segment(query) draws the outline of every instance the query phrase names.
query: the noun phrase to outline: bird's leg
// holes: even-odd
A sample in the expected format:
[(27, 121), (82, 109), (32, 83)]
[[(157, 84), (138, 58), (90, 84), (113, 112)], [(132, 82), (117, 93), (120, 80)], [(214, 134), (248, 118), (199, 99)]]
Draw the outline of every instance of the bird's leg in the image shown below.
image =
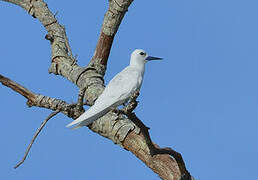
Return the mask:
[(136, 101), (136, 100), (140, 94), (140, 90), (138, 88), (131, 97), (130, 99), (130, 103), (132, 101)]
[(111, 111), (119, 115), (120, 113), (121, 115), (121, 110), (115, 108), (111, 108)]
[(130, 97), (129, 102), (125, 105), (123, 109), (119, 111), (122, 111), (123, 114), (127, 114), (132, 112), (137, 106), (138, 105), (138, 101), (136, 101), (136, 100), (140, 93), (139, 94), (139, 90), (136, 90), (138, 91), (134, 91), (136, 92)]

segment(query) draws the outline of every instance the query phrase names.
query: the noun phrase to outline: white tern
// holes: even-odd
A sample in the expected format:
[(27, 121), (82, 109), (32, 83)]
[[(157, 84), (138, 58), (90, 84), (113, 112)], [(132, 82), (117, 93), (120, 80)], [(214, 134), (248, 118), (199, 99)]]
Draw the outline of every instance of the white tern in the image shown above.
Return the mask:
[(145, 63), (151, 60), (161, 60), (162, 58), (155, 57), (149, 56), (144, 50), (140, 49), (135, 49), (131, 55), (130, 64), (113, 78), (108, 84), (100, 96), (98, 97), (93, 106), (92, 106), (78, 118), (66, 126), (69, 127), (76, 124), (75, 128), (79, 128), (83, 126), (86, 126), (90, 124), (94, 121), (103, 116), (111, 110), (127, 102), (134, 93), (141, 88), (143, 78), (145, 69)]

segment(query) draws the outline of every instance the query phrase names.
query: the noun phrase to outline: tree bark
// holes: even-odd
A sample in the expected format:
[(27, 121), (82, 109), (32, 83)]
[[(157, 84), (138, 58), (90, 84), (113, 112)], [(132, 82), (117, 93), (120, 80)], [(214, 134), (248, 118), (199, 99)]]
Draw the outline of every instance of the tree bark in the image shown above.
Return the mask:
[[(104, 82), (103, 77), (105, 73), (112, 44), (116, 33), (122, 21), (124, 16), (133, 0), (109, 0), (109, 7), (104, 17), (103, 24), (101, 29), (99, 39), (94, 54), (87, 67), (82, 67), (77, 64), (76, 60), (73, 56), (66, 34), (64, 26), (60, 25), (52, 12), (48, 8), (47, 4), (42, 0), (2, 0), (4, 1), (18, 5), (27, 11), (32, 17), (36, 18), (40, 21), (47, 31), (46, 39), (50, 41), (51, 47), (51, 65), (49, 69), (49, 73), (62, 76), (66, 78), (73, 83), (84, 93), (84, 97), (88, 105), (92, 105), (96, 99), (102, 92), (104, 88)], [(131, 152), (164, 180), (168, 180), (191, 179), (191, 177), (186, 177), (184, 172), (179, 168), (177, 161), (170, 156), (166, 154), (151, 156), (150, 151), (143, 134), (139, 127), (124, 115), (112, 111), (92, 123), (89, 127), (89, 129), (111, 140), (122, 147)], [(0, 76), (0, 82), (4, 85), (19, 93), (28, 99), (28, 105), (46, 108), (53, 110), (58, 110), (74, 120), (85, 111), (79, 108), (75, 105), (69, 104), (64, 101), (33, 93), (17, 83), (3, 76)]]

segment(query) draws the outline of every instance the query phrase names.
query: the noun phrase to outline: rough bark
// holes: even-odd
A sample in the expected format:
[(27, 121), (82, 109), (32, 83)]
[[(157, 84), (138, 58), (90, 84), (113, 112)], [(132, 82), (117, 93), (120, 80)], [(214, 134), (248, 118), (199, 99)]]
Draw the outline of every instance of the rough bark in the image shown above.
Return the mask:
[[(105, 73), (109, 55), (115, 35), (124, 16), (133, 0), (109, 0), (109, 7), (105, 15), (99, 38), (94, 54), (87, 67), (82, 67), (77, 64), (76, 60), (73, 56), (66, 34), (64, 26), (60, 25), (52, 12), (48, 8), (47, 4), (42, 0), (2, 0), (4, 1), (18, 5), (27, 11), (32, 17), (36, 18), (40, 21), (47, 31), (46, 39), (50, 41), (51, 47), (51, 65), (49, 69), (49, 73), (62, 76), (66, 78), (73, 83), (84, 93), (84, 97), (88, 105), (92, 105), (98, 96), (100, 95), (104, 88), (104, 82), (103, 77)], [(185, 179), (176, 161), (169, 155), (156, 155), (152, 157), (143, 135), (139, 128), (129, 119), (125, 116), (112, 111), (107, 114), (90, 125), (89, 129), (113, 141), (113, 142), (130, 151), (141, 160), (164, 180), (174, 180)], [(35, 94), (18, 84), (3, 76), (0, 76), (0, 81), (4, 85), (11, 88), (28, 99), (28, 106), (37, 106), (59, 111), (74, 119), (84, 112), (84, 110), (73, 104), (69, 104), (61, 100), (40, 95)]]

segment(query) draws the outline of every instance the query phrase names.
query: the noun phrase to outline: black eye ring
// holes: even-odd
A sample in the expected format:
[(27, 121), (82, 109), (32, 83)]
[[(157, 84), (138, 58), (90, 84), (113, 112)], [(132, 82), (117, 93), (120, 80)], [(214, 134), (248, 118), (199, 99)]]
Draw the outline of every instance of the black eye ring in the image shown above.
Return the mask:
[(140, 55), (145, 55), (145, 53), (144, 52), (140, 52)]

